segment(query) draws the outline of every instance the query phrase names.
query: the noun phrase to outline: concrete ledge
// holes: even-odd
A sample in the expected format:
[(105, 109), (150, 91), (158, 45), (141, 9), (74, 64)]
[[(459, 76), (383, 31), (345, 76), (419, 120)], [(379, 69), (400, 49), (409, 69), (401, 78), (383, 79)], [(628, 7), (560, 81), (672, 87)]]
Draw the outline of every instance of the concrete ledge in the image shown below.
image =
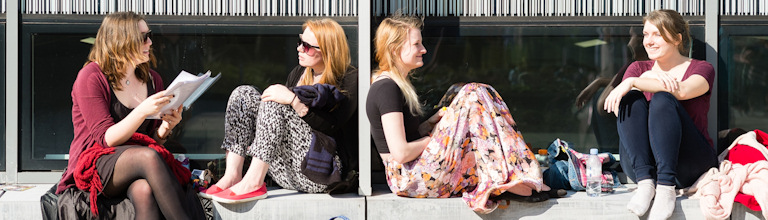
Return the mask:
[[(388, 219), (412, 219), (416, 220), (427, 219), (554, 219), (644, 219), (648, 216), (638, 217), (626, 210), (626, 203), (630, 199), (635, 186), (631, 185), (626, 188), (618, 189), (614, 194), (606, 194), (598, 198), (587, 197), (585, 192), (579, 192), (569, 191), (566, 198), (552, 199), (539, 203), (525, 203), (511, 201), (507, 204), (503, 203), (498, 209), (487, 215), (478, 214), (470, 210), (461, 198), (435, 199), (427, 199), (405, 198), (396, 196), (381, 186), (375, 186), (373, 195), (368, 198), (368, 206), (367, 211), (369, 220)], [(675, 210), (671, 219), (704, 219), (698, 205), (698, 200), (685, 197), (678, 197)]]
[(221, 204), (214, 202), (214, 215), (215, 219), (330, 219), (331, 217), (343, 215), (351, 219), (366, 219), (365, 207), (366, 205), (365, 197), (358, 196), (357, 194), (345, 194), (337, 195), (301, 193), (294, 190), (278, 189), (280, 188), (268, 188), (268, 198), (252, 202), (237, 204)]
[[(436, 199), (422, 199), (398, 197), (391, 193), (386, 185), (374, 185), (374, 194), (368, 198), (354, 194), (330, 195), (300, 193), (296, 191), (276, 188), (269, 188), (269, 198), (249, 203), (226, 205), (214, 203), (214, 219), (330, 219), (331, 217), (343, 215), (353, 220), (364, 219), (376, 220), (381, 219), (413, 219), (417, 220), (432, 219), (570, 219), (578, 220), (595, 219), (645, 219), (646, 215), (638, 218), (626, 210), (626, 203), (631, 198), (635, 185), (628, 185), (612, 194), (606, 194), (598, 198), (587, 197), (585, 193), (570, 191), (565, 198), (552, 199), (539, 203), (504, 202), (496, 211), (486, 215), (480, 215), (470, 210), (460, 198)], [(40, 204), (40, 198), (53, 184), (28, 184), (37, 186), (21, 192), (8, 191), (0, 199), (0, 219), (42, 219)], [(685, 197), (677, 197), (676, 208), (671, 219), (704, 219), (699, 206), (699, 200)], [(735, 203), (730, 220), (765, 220), (760, 211), (753, 211), (740, 204)]]
[(33, 185), (36, 187), (22, 191), (7, 191), (0, 199), (0, 219), (25, 219), (33, 220), (42, 219), (42, 214), (40, 200), (41, 196), (54, 185), (52, 184), (20, 184), (23, 185)]
[(765, 220), (765, 219), (760, 211), (754, 211), (739, 203), (735, 203), (737, 204), (734, 204), (733, 209), (730, 220)]

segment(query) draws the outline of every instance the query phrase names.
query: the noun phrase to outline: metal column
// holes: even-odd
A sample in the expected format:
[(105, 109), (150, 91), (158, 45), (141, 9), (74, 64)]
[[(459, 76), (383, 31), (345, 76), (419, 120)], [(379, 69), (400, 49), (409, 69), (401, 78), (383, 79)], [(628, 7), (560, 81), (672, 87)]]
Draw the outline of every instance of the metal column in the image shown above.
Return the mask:
[(370, 87), (371, 57), (371, 26), (370, 22), (371, 18), (371, 1), (359, 1), (358, 8), (358, 58), (359, 62), (358, 71), (359, 76), (358, 83), (358, 119), (359, 157), (359, 195), (369, 196), (372, 194), (371, 181), (371, 160), (370, 125), (366, 113), (365, 108), (360, 108), (360, 106), (365, 106), (368, 92)]

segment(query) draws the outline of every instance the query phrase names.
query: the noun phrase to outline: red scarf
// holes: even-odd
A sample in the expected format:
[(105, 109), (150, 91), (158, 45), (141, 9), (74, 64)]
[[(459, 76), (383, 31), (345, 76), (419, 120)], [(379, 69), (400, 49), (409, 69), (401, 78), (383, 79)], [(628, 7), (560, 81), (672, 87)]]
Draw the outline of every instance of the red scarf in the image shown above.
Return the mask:
[[(80, 154), (74, 174), (76, 186), (81, 190), (89, 192), (90, 205), (91, 211), (94, 216), (98, 216), (97, 197), (98, 193), (103, 191), (103, 186), (101, 182), (101, 178), (98, 174), (97, 169), (97, 159), (104, 155), (115, 153), (115, 148), (111, 147), (103, 147), (97, 143)], [(134, 133), (132, 136), (124, 145), (140, 145), (147, 146), (155, 150), (163, 159), (166, 164), (168, 164), (173, 173), (181, 185), (187, 184), (190, 180), (191, 173), (188, 169), (182, 166), (180, 162), (175, 159), (172, 153), (159, 144), (153, 139), (146, 135), (139, 133)]]

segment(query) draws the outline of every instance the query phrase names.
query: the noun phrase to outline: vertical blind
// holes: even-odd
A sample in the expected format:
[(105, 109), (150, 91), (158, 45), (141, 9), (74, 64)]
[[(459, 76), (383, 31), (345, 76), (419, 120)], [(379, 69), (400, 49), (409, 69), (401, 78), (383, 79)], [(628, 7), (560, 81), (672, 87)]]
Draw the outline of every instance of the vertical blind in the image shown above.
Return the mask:
[(118, 11), (133, 11), (140, 14), (149, 15), (210, 16), (357, 16), (357, 0), (24, 0), (22, 12), (28, 14), (106, 14)]
[[(703, 16), (705, 0), (372, 0), (373, 16), (387, 16), (399, 10), (403, 13), (425, 16), (641, 16), (650, 11), (663, 8), (675, 10), (686, 16)], [(22, 13), (31, 14), (106, 14), (111, 12), (128, 10), (147, 15), (182, 15), (205, 16), (357, 16), (357, 0), (22, 0)], [(768, 15), (768, 2), (761, 0), (720, 0), (720, 15), (750, 16)], [(6, 10), (6, 0), (2, 0), (2, 13)]]
[[(660, 9), (670, 9), (675, 10), (686, 16), (703, 16), (705, 8), (705, 0), (575, 0), (428, 0), (380, 0), (372, 2), (374, 16), (385, 16), (394, 13), (399, 10), (403, 13), (427, 16), (642, 16), (653, 10)], [(768, 8), (765, 0), (722, 0), (720, 4), (720, 15), (768, 15)]]

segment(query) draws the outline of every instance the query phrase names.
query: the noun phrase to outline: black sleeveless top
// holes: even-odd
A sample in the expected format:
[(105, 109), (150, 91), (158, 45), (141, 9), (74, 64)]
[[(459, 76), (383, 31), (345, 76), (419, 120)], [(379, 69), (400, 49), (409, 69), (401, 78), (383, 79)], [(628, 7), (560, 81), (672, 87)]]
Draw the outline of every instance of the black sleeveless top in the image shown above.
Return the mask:
[[(120, 121), (126, 117), (133, 109), (127, 107), (121, 103), (118, 99), (115, 94), (114, 89), (112, 89), (112, 96), (110, 106), (110, 113), (113, 119), (116, 123)], [(139, 127), (136, 132), (142, 133), (147, 135), (151, 137), (154, 132), (151, 125), (152, 120), (146, 119)], [(147, 87), (147, 97), (155, 93), (154, 83), (151, 81), (146, 83)]]

